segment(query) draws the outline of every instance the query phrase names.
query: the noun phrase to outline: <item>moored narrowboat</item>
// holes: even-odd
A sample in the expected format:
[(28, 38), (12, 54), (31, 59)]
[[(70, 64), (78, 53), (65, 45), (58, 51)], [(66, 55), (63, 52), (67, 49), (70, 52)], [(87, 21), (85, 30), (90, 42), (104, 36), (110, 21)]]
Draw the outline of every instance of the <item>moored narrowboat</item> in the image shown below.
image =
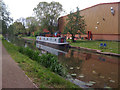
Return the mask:
[(70, 43), (66, 42), (66, 38), (62, 37), (47, 37), (41, 36), (37, 36), (36, 40), (37, 42), (41, 41), (39, 42), (44, 42), (58, 45), (68, 45)]

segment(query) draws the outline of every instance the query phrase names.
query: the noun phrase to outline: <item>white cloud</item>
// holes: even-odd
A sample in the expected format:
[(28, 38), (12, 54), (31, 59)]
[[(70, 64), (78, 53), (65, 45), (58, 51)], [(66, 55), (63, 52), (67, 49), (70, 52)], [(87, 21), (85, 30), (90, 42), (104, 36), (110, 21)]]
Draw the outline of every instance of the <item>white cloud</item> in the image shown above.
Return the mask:
[[(37, 5), (38, 3), (43, 1), (50, 2), (54, 0), (4, 0), (4, 1), (8, 7), (8, 8), (11, 13), (11, 17), (15, 18), (13, 19), (15, 20), (21, 17), (24, 17), (25, 18), (29, 16), (32, 16), (33, 12), (33, 10)], [(116, 2), (120, 1), (120, 0), (55, 0), (53, 1), (60, 2), (62, 4), (64, 9), (65, 9), (67, 15), (71, 10), (76, 9), (77, 5), (80, 9), (83, 9), (96, 4), (101, 3), (112, 2)]]

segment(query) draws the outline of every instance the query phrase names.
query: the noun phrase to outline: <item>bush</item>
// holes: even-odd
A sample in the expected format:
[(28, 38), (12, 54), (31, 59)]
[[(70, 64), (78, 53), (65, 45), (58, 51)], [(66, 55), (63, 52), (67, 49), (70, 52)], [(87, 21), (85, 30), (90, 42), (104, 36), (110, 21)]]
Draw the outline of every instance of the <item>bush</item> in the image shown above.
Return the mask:
[(39, 57), (38, 54), (39, 56), (39, 52), (38, 51), (34, 51), (31, 49), (27, 47), (28, 48), (20, 47), (19, 50), (19, 52), (26, 55), (30, 58), (34, 60), (38, 61)]
[(61, 76), (66, 76), (66, 70), (64, 66), (58, 62), (58, 60), (56, 56), (51, 54), (42, 54), (40, 57), (39, 54), (41, 52), (35, 51), (33, 50), (27, 47), (28, 48), (20, 47), (19, 50), (20, 53), (24, 54), (33, 60), (34, 60), (41, 64), (47, 68), (48, 68), (52, 71), (60, 75)]
[(66, 74), (66, 70), (64, 66), (58, 62), (58, 61), (57, 57), (51, 54), (43, 54), (41, 57), (41, 61), (42, 65), (43, 65), (48, 68), (50, 68), (50, 70), (62, 76), (65, 76)]

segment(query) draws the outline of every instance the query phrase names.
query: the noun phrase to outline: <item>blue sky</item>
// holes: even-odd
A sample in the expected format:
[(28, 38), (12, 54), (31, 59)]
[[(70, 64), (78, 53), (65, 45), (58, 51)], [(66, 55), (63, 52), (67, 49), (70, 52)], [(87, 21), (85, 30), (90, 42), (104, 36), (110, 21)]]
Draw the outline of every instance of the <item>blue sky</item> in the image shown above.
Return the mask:
[(11, 15), (11, 18), (12, 16), (14, 20), (19, 19), (17, 18), (23, 17), (25, 18), (33, 15), (33, 11), (34, 7), (36, 7), (38, 3), (44, 1), (49, 2), (53, 1), (60, 2), (62, 4), (63, 8), (66, 12), (64, 14), (63, 12), (61, 16), (63, 16), (67, 14), (72, 10), (75, 10), (77, 6), (81, 9), (83, 9), (100, 3), (116, 2), (120, 2), (120, 0), (3, 0), (7, 6), (9, 11), (10, 11)]

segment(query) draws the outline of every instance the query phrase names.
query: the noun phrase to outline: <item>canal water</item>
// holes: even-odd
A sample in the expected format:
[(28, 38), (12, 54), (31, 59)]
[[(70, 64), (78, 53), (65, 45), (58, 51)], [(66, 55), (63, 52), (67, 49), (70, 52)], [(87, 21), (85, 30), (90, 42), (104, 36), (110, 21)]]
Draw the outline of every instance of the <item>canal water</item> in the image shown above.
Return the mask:
[(118, 88), (118, 78), (119, 74), (118, 71), (118, 67), (120, 64), (119, 57), (108, 56), (106, 55), (97, 54), (90, 52), (87, 51), (74, 49), (61, 46), (60, 47), (52, 45), (46, 43), (42, 43), (38, 42), (25, 40), (16, 38), (17, 37), (11, 37), (13, 38), (9, 38), (8, 40), (16, 45), (23, 46), (28, 46), (33, 49), (38, 49), (42, 51), (42, 52), (46, 52), (51, 53), (57, 56), (58, 56), (58, 58), (59, 62), (63, 64), (67, 69), (69, 73), (69, 75), (67, 75), (68, 79), (72, 82), (82, 87), (102, 88)]

